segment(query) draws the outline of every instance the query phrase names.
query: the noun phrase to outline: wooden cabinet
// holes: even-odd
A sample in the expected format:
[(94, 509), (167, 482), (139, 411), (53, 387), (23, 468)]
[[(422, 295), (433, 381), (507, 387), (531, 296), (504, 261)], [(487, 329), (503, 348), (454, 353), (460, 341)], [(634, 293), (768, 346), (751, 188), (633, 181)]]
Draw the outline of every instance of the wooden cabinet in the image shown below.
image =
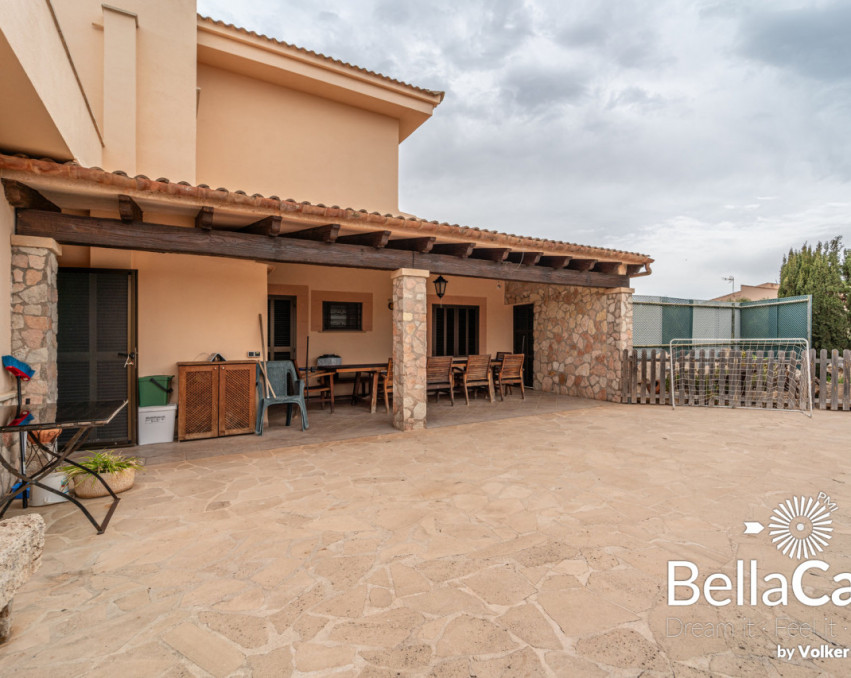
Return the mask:
[(255, 432), (256, 404), (256, 361), (226, 361), (222, 362), (192, 362), (178, 363), (178, 437), (180, 441), (250, 433)]

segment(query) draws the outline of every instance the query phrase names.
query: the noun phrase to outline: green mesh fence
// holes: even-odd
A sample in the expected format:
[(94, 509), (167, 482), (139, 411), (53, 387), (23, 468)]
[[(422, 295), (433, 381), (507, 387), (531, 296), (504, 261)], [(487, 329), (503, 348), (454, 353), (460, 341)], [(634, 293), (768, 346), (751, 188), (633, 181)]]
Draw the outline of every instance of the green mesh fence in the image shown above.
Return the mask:
[(633, 299), (633, 345), (637, 348), (666, 348), (672, 339), (750, 339), (797, 338), (811, 340), (811, 296), (804, 296), (749, 302), (722, 302), (635, 295)]

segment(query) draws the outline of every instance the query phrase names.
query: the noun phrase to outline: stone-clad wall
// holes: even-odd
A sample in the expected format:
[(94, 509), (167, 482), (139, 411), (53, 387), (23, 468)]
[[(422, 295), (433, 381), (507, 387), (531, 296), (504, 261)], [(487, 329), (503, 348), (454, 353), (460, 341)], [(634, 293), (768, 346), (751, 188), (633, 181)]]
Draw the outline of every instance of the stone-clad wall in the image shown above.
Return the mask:
[(11, 337), (12, 356), (27, 363), (36, 370), (30, 382), (24, 383), (24, 397), (29, 398), (31, 405), (57, 401), (57, 308), (58, 294), (56, 281), (57, 273), (57, 256), (61, 251), (55, 242), (49, 239), (12, 237)]
[(623, 349), (632, 347), (632, 290), (627, 288), (608, 289), (507, 282), (505, 300), (507, 304), (534, 304), (534, 387), (543, 391), (595, 399), (620, 402)]

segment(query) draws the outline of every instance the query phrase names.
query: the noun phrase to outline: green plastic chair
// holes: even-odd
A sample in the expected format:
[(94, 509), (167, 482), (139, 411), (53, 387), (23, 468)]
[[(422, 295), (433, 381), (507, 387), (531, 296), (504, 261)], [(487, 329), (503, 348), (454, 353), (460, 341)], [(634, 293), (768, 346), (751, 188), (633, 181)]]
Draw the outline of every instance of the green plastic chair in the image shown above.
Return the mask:
[(266, 372), (275, 395), (265, 395), (265, 383), (260, 364), (256, 367), (257, 407), (256, 434), (262, 436), (264, 415), (269, 406), (283, 404), (287, 405), (287, 415), (286, 423), (288, 427), (291, 423), (293, 405), (298, 405), (301, 414), (302, 430), (308, 430), (308, 420), (305, 401), (305, 383), (303, 379), (299, 379), (292, 361), (271, 361), (265, 363)]

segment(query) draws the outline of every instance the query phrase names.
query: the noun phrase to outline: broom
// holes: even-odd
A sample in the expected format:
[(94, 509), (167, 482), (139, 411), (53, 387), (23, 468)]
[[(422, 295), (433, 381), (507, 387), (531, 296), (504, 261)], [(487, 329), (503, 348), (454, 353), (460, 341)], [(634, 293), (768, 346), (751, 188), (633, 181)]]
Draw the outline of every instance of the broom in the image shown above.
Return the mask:
[(266, 368), (266, 358), (267, 354), (266, 349), (265, 333), (264, 331), (262, 314), (259, 314), (259, 319), (261, 343), (261, 360), (259, 363), (260, 370), (264, 380), (264, 385), (265, 395), (275, 398), (277, 397), (269, 379)]

